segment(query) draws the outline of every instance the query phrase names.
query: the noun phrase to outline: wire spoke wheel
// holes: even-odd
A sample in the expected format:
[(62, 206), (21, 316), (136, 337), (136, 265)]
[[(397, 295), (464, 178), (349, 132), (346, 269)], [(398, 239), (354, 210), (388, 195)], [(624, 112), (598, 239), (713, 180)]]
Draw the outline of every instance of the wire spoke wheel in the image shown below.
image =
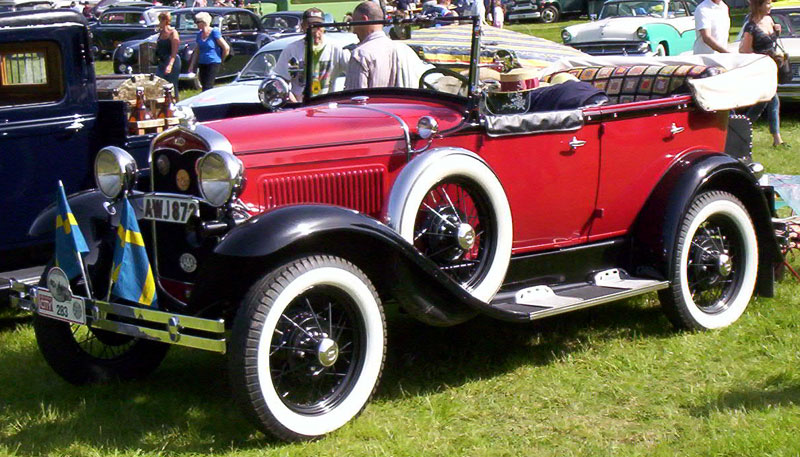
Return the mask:
[(743, 239), (730, 220), (723, 217), (716, 217), (703, 222), (695, 233), (690, 246), (687, 267), (688, 287), (693, 300), (698, 307), (704, 312), (713, 314), (725, 310), (729, 304), (729, 298), (735, 295), (742, 282), (742, 253)]
[(273, 384), (279, 396), (290, 409), (305, 414), (319, 414), (336, 405), (348, 395), (352, 379), (357, 376), (364, 362), (365, 350), (363, 343), (365, 336), (364, 322), (356, 312), (352, 299), (333, 287), (322, 286), (314, 288), (295, 298), (282, 314), (273, 332), (269, 364)]
[(696, 197), (688, 211), (684, 214), (676, 244), (673, 250), (670, 274), (670, 287), (659, 293), (664, 310), (674, 325), (680, 328), (697, 329), (719, 328), (729, 325), (738, 319), (746, 308), (753, 294), (758, 268), (758, 251), (756, 235), (752, 222), (744, 205), (732, 194), (720, 191), (709, 191)]
[(466, 287), (473, 286), (483, 278), (489, 267), (489, 260), (496, 246), (496, 222), (492, 217), (490, 204), (481, 190), (472, 182), (452, 177), (435, 184), (428, 192), (419, 207), (414, 227), (414, 245), (420, 252), (438, 265), (444, 273), (460, 284)]
[(87, 355), (100, 359), (113, 359), (124, 355), (135, 344), (136, 340), (131, 337), (112, 333), (97, 329), (93, 329), (84, 325), (70, 324), (70, 328), (73, 338), (80, 349), (84, 351)]

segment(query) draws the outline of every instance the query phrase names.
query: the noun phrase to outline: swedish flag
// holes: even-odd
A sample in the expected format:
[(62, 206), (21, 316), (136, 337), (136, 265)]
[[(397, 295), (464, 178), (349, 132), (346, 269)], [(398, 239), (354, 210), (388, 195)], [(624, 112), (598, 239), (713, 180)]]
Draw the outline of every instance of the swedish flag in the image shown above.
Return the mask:
[(73, 279), (77, 276), (83, 273), (82, 261), (81, 254), (89, 252), (87, 245), (68, 203), (63, 185), (59, 180), (57, 194), (57, 212), (55, 224), (55, 265), (60, 268), (65, 272), (69, 279)]
[(113, 286), (112, 295), (147, 306), (157, 307), (157, 301), (154, 278), (145, 247), (143, 238), (140, 231), (134, 210), (127, 198), (123, 197), (122, 211), (115, 244), (112, 277)]

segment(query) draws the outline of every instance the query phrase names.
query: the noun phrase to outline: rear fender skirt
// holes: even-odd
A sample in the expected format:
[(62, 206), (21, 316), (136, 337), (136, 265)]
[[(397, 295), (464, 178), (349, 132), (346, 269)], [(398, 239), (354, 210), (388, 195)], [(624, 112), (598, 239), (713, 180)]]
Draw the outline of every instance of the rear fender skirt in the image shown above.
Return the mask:
[(772, 268), (782, 257), (771, 223), (771, 212), (766, 199), (754, 176), (741, 162), (725, 154), (706, 151), (695, 151), (687, 155), (666, 172), (641, 211), (634, 226), (633, 237), (633, 264), (638, 266), (637, 274), (665, 279), (672, 266), (671, 261), (682, 218), (697, 195), (708, 190), (725, 190), (737, 196), (747, 208), (757, 233), (759, 246), (759, 279), (758, 290), (761, 295), (770, 296), (773, 284)]
[(258, 216), (231, 230), (215, 248), (214, 255), (200, 272), (194, 296), (209, 300), (238, 297), (257, 279), (271, 269), (294, 258), (312, 253), (337, 255), (354, 262), (368, 274), (382, 294), (387, 293), (398, 299), (406, 310), (415, 317), (431, 325), (446, 326), (462, 322), (479, 311), (499, 317), (503, 316), (489, 305), (475, 298), (439, 270), (435, 264), (420, 254), (395, 231), (374, 219), (350, 209), (327, 205), (297, 205), (278, 208)]

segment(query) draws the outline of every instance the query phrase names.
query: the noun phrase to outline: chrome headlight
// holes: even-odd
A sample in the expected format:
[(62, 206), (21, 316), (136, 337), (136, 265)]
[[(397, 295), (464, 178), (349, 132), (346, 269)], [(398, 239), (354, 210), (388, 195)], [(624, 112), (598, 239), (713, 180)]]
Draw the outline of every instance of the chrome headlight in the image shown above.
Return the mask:
[(636, 36), (640, 39), (644, 40), (647, 39), (648, 35), (647, 30), (643, 27), (639, 27), (636, 31)]
[(566, 43), (570, 41), (572, 37), (570, 33), (566, 30), (562, 30), (561, 35), (562, 40), (565, 44)]
[(100, 150), (95, 159), (95, 177), (96, 185), (105, 196), (110, 199), (117, 198), (121, 192), (129, 190), (133, 188), (136, 182), (137, 174), (137, 166), (135, 160), (125, 150), (111, 145)]
[(213, 151), (202, 157), (197, 163), (197, 167), (199, 187), (202, 197), (211, 205), (217, 207), (224, 205), (241, 190), (243, 181), (243, 165), (240, 160), (231, 154), (225, 152)]
[(122, 55), (124, 59), (130, 59), (132, 56), (133, 58), (134, 50), (132, 47), (125, 47), (122, 51)]

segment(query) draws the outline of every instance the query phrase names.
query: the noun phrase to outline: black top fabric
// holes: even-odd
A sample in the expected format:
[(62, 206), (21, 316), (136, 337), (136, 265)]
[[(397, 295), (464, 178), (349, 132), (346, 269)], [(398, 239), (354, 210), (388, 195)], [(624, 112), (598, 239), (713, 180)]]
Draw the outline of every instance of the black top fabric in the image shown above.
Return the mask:
[(752, 38), (753, 53), (764, 54), (769, 54), (774, 52), (776, 46), (777, 34), (776, 32), (769, 34), (765, 32), (749, 19), (744, 26), (743, 31), (751, 34)]
[(602, 99), (607, 100), (603, 91), (586, 82), (580, 81), (566, 81), (566, 82), (536, 89), (530, 92), (530, 103), (529, 112), (534, 112), (564, 110), (574, 109), (597, 103)]

